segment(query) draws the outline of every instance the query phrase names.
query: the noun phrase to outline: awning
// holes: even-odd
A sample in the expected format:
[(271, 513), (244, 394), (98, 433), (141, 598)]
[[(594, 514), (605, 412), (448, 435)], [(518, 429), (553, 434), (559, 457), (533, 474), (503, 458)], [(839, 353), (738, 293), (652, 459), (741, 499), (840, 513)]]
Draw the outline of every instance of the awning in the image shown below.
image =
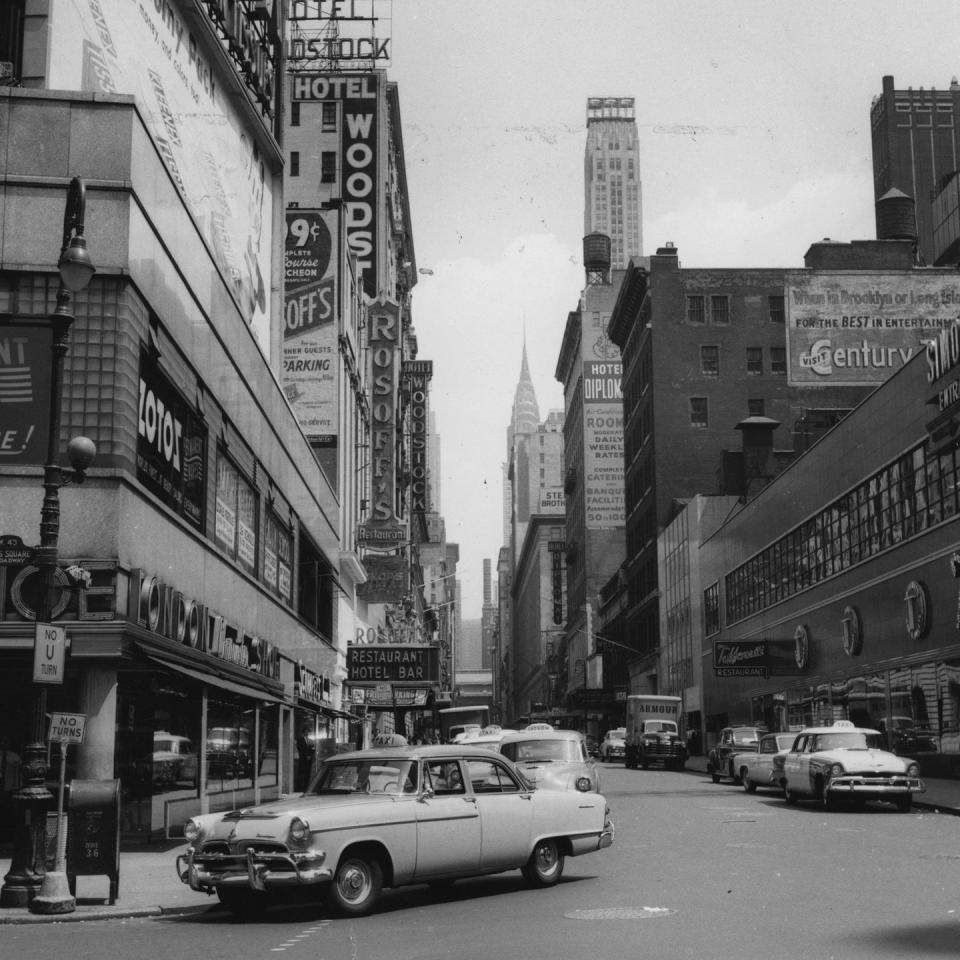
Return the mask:
[(272, 703), (281, 703), (286, 702), (260, 687), (252, 685), (245, 685), (217, 674), (203, 672), (173, 660), (156, 656), (151, 653), (148, 658), (162, 667), (176, 672), (208, 685), (217, 687), (232, 693)]

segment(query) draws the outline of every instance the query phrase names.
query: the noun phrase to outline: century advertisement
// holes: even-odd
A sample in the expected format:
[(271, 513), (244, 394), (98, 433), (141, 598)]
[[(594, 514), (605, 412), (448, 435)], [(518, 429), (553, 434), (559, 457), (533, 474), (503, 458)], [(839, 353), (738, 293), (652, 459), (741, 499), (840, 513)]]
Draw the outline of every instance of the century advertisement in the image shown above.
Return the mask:
[(841, 273), (787, 272), (785, 289), (789, 384), (798, 385), (859, 386), (883, 383), (960, 316), (960, 275), (940, 271), (895, 273), (863, 271), (845, 271)]
[[(145, 124), (169, 174), (234, 295), (246, 321), (251, 324), (264, 349), (269, 349), (267, 289), (271, 278), (271, 183), (258, 147), (241, 112), (232, 105), (226, 70), (236, 67), (210, 57), (196, 18), (208, 17), (212, 30), (216, 13), (198, 14), (199, 3), (111, 2), (107, 0), (66, 0), (56, 5), (58, 15), (52, 26), (57, 36), (48, 43), (59, 52), (51, 62), (50, 87), (100, 93), (133, 95)], [(245, 84), (265, 110), (272, 101), (273, 67), (264, 59), (276, 46), (264, 23), (239, 14), (218, 27), (221, 31), (236, 28), (223, 48), (244, 61)]]
[(282, 378), (285, 394), (305, 435), (312, 439), (334, 440), (338, 434), (337, 369), (336, 276), (338, 225), (339, 212), (301, 209), (287, 210), (284, 256), (285, 291)]

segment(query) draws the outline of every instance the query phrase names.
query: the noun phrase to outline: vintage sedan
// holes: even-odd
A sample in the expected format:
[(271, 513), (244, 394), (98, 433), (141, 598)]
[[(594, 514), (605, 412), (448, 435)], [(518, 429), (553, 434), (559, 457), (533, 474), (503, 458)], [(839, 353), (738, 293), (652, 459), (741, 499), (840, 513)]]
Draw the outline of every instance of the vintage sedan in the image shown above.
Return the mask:
[(603, 795), (534, 787), (505, 756), (468, 745), (387, 747), (333, 755), (323, 761), (305, 794), (227, 813), (200, 815), (186, 822), (187, 851), (176, 859), (178, 876), (194, 890), (217, 894), (223, 904), (236, 913), (254, 912), (285, 895), (299, 898), (312, 889), (324, 892), (343, 915), (360, 916), (374, 909), (383, 888), (420, 883), (443, 886), (459, 878), (519, 869), (532, 886), (550, 886), (559, 880), (567, 858), (605, 849), (613, 843), (614, 827)]
[(926, 791), (918, 765), (912, 760), (898, 756), (883, 749), (883, 735), (875, 730), (856, 727), (852, 722), (841, 720), (830, 726), (805, 728), (797, 735), (794, 743), (783, 759), (783, 789), (787, 803), (795, 803), (802, 799), (814, 799), (830, 810), (842, 801), (858, 806), (868, 800), (892, 801), (901, 812), (910, 811), (914, 794)]
[(780, 779), (782, 766), (778, 769), (775, 765), (777, 754), (785, 755), (792, 745), (797, 733), (771, 733), (761, 736), (755, 751), (735, 754), (732, 761), (733, 767), (745, 792), (751, 793), (756, 791), (759, 786), (782, 790)]
[(514, 762), (526, 779), (537, 786), (584, 792), (600, 792), (600, 769), (594, 758), (590, 756), (583, 733), (572, 730), (555, 730), (533, 731), (529, 730), (508, 733), (500, 742), (500, 752)]
[(625, 754), (625, 747), (626, 727), (619, 727), (607, 731), (600, 745), (600, 752), (601, 760), (605, 762), (616, 761), (623, 761)]
[(712, 781), (717, 784), (723, 776), (728, 776), (736, 783), (740, 777), (733, 763), (733, 757), (737, 754), (756, 750), (761, 735), (767, 732), (763, 727), (742, 725), (723, 728), (716, 744), (708, 753), (707, 764), (707, 772), (711, 774)]

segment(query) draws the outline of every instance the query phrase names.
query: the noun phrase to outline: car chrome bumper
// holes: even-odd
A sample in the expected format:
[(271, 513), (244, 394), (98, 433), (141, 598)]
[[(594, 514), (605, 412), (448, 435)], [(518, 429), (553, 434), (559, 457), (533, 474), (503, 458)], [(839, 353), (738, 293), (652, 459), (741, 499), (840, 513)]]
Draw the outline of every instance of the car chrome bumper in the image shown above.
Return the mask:
[(598, 849), (604, 849), (609, 847), (613, 844), (615, 829), (613, 821), (610, 820), (605, 823), (603, 832), (601, 834), (599, 840)]
[(181, 881), (197, 891), (211, 893), (219, 886), (240, 886), (262, 891), (284, 887), (311, 885), (330, 881), (333, 874), (332, 868), (323, 865), (325, 853), (317, 850), (306, 854), (259, 853), (250, 849), (245, 854), (203, 854), (191, 849), (186, 855), (179, 855), (176, 862), (178, 875)]
[(839, 795), (846, 795), (867, 794), (879, 796), (894, 796), (925, 792), (925, 785), (921, 778), (901, 777), (893, 779), (858, 776), (845, 776), (832, 779), (827, 786), (827, 792)]

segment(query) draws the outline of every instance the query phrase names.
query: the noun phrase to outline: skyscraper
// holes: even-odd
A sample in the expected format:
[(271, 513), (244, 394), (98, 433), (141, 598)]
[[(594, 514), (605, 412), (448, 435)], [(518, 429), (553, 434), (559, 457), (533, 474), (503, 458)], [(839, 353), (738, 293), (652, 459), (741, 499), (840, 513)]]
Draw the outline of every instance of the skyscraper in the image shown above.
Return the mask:
[(642, 256), (642, 216), (639, 139), (634, 110), (634, 98), (590, 97), (587, 102), (587, 136), (585, 152), (585, 201), (584, 234), (601, 233), (611, 237), (611, 267), (624, 270), (632, 257)]
[[(950, 249), (950, 238), (934, 238), (937, 228), (933, 200), (960, 166), (960, 84), (954, 77), (947, 89), (919, 88), (895, 89), (893, 76), (887, 75), (882, 78), (882, 94), (874, 99), (871, 108), (871, 128), (875, 201), (879, 201), (892, 190), (899, 190), (914, 200), (916, 241), (921, 262), (931, 266), (955, 262), (956, 246)], [(883, 205), (877, 204), (877, 238), (889, 239), (889, 226), (884, 223)]]

